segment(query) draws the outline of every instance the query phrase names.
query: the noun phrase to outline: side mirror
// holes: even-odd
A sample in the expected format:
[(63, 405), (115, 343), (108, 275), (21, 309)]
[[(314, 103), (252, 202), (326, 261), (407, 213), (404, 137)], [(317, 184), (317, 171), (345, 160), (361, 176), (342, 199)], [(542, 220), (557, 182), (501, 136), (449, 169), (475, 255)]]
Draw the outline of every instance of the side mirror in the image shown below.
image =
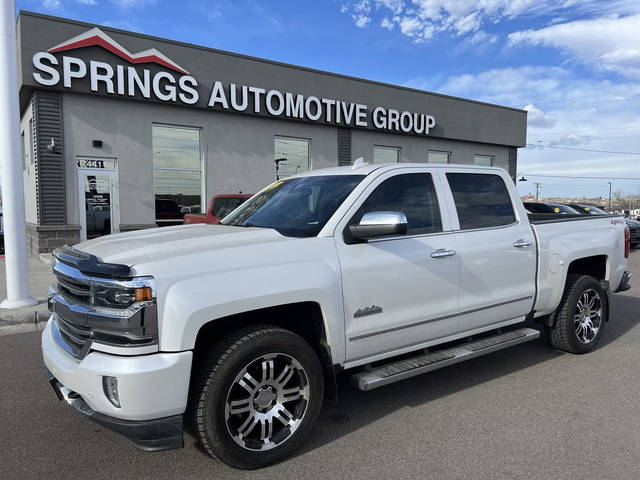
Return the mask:
[(364, 241), (378, 237), (392, 235), (404, 235), (407, 233), (408, 225), (405, 214), (401, 212), (369, 212), (364, 214), (358, 225), (350, 225), (349, 230), (352, 237), (357, 240)]

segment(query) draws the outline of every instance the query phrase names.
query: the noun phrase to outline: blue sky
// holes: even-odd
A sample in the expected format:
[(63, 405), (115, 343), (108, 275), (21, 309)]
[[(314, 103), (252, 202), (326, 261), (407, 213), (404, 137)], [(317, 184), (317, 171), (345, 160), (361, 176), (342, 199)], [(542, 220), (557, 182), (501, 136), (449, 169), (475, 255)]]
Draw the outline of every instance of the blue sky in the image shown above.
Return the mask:
[[(529, 110), (528, 142), (533, 145), (519, 151), (519, 169), (530, 181), (518, 183), (522, 194), (534, 191), (533, 181), (542, 182), (542, 195), (608, 195), (608, 180), (579, 179), (574, 177), (640, 177), (640, 0), (554, 0), (283, 0), (278, 2), (195, 0), (16, 0), (17, 8), (41, 12), (330, 71), (521, 108)], [(613, 180), (615, 188), (640, 196), (640, 180)], [(574, 178), (539, 177), (535, 174), (569, 176)]]

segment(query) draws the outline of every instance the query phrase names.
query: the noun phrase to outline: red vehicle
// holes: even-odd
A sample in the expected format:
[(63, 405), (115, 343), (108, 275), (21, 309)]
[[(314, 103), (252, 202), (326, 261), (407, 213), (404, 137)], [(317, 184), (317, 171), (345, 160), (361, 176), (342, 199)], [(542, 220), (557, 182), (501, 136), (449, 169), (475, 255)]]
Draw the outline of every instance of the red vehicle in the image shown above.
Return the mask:
[(184, 224), (195, 224), (199, 223), (216, 224), (229, 213), (239, 206), (247, 199), (253, 195), (247, 194), (221, 194), (213, 196), (209, 207), (206, 214), (184, 214)]

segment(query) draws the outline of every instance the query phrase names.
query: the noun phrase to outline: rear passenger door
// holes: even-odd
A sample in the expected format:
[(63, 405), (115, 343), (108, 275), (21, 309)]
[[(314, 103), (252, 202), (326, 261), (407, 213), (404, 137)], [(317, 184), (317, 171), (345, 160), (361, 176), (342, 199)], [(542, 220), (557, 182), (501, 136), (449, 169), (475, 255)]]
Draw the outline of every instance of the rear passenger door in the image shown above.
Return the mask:
[(458, 250), (461, 261), (460, 296), (460, 319), (461, 331), (471, 332), (476, 329), (521, 321), (533, 306), (535, 287), (536, 254), (534, 237), (528, 221), (519, 221), (525, 211), (518, 211), (511, 199), (518, 195), (517, 190), (507, 174), (493, 170), (484, 171), (475, 169), (448, 171), (445, 175), (451, 194), (450, 203), (453, 207), (452, 215), (457, 223), (454, 227)]

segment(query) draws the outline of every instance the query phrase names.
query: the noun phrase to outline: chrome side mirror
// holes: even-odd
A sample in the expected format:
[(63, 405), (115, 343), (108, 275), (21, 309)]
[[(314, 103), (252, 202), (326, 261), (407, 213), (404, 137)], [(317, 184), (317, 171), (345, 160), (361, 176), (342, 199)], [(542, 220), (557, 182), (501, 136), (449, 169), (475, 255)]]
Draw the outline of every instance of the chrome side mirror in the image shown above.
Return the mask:
[(369, 212), (364, 214), (358, 225), (350, 225), (349, 230), (353, 238), (360, 241), (366, 241), (373, 238), (391, 235), (404, 235), (407, 233), (408, 225), (407, 219), (404, 213), (400, 212)]

